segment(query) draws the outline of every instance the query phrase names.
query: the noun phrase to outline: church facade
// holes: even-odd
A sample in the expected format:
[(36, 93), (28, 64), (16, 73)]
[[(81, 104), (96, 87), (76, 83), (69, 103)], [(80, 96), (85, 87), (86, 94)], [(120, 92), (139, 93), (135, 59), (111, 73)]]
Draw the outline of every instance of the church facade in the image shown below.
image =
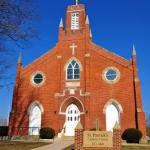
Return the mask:
[(127, 128), (137, 128), (141, 130), (144, 136), (146, 133), (145, 114), (143, 110), (141, 97), (140, 82), (138, 75), (136, 60), (136, 52), (134, 46), (132, 56), (130, 60), (121, 57), (95, 44), (92, 40), (92, 35), (91, 33), (89, 19), (86, 13), (85, 5), (81, 4), (67, 6), (65, 26), (62, 19), (60, 22), (58, 40), (55, 47), (39, 58), (27, 66), (22, 66), (21, 57), (18, 60), (16, 80), (13, 97), (12, 107), (10, 115), (9, 128), (9, 135), (39, 135), (39, 129), (45, 127), (52, 127), (59, 135), (63, 134), (67, 136), (74, 136), (74, 129), (80, 120), (85, 130), (89, 130), (95, 128), (95, 120), (100, 120), (100, 129), (105, 130), (112, 131), (114, 125), (116, 121), (120, 124), (122, 132)]

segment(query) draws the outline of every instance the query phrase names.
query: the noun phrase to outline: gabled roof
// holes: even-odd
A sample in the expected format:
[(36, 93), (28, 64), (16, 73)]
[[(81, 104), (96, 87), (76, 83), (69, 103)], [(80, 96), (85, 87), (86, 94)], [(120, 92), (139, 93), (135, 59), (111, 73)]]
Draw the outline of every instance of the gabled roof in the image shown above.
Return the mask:
[(95, 51), (99, 55), (108, 59), (110, 59), (110, 60), (115, 62), (126, 67), (130, 65), (130, 61), (112, 52), (100, 46), (99, 46), (96, 44), (92, 42), (91, 45), (92, 46), (91, 49)]

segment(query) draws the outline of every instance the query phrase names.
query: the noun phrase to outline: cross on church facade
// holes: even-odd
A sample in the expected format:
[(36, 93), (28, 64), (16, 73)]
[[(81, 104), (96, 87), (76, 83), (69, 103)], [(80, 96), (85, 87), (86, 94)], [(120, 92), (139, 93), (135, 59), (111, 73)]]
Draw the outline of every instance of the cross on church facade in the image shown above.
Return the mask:
[(76, 46), (74, 42), (71, 46), (70, 44), (70, 48), (72, 49), (72, 55), (76, 54), (75, 53), (75, 48), (77, 48), (77, 44)]

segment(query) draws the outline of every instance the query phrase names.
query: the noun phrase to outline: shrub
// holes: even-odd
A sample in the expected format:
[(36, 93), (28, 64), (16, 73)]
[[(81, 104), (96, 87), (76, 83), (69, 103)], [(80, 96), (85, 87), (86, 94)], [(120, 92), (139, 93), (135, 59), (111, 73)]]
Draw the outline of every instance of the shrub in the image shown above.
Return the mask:
[(141, 131), (137, 129), (133, 128), (129, 128), (125, 130), (122, 135), (122, 139), (127, 141), (127, 143), (139, 143), (140, 138), (141, 140), (142, 135)]
[(8, 136), (8, 126), (0, 126), (0, 136)]
[(40, 138), (43, 139), (53, 139), (55, 135), (55, 133), (54, 129), (50, 128), (41, 128), (40, 131)]

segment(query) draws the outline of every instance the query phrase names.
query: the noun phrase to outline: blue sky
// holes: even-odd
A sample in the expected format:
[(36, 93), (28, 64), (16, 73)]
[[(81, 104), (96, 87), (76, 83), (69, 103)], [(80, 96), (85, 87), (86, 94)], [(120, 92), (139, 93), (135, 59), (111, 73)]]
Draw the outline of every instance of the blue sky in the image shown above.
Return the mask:
[[(143, 104), (144, 110), (148, 116), (150, 112), (150, 66), (149, 68), (150, 60), (150, 8), (150, 0), (80, 0), (80, 3), (86, 4), (87, 12), (89, 16), (91, 28), (93, 36), (93, 41), (97, 44), (127, 59), (131, 59), (132, 50), (132, 46), (134, 42), (136, 48), (137, 54), (137, 60), (139, 73), (139, 77), (141, 81), (141, 87)], [(26, 49), (20, 50), (18, 49), (14, 59), (13, 66), (9, 71), (12, 77), (11, 79), (14, 83), (15, 79), (16, 65), (18, 55), (20, 51), (22, 51), (22, 60), (24, 67), (42, 55), (50, 49), (54, 47), (57, 41), (58, 33), (58, 28), (61, 17), (65, 20), (65, 10), (67, 6), (75, 3), (75, 0), (54, 0), (56, 1), (48, 0), (36, 0), (34, 6), (39, 16), (39, 21), (34, 24), (38, 30), (39, 34), (40, 40), (31, 40), (32, 46)], [(10, 110), (13, 90), (13, 85), (6, 88), (0, 88), (0, 116), (7, 117)]]

